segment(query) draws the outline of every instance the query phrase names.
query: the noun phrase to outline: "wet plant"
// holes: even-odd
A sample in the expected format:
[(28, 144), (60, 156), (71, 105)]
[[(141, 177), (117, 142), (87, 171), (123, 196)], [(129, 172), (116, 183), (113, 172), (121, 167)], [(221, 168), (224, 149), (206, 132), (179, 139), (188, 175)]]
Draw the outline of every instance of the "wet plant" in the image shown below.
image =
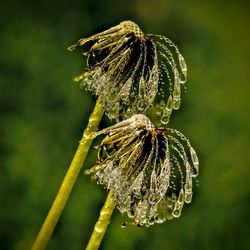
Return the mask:
[[(129, 21), (124, 21), (117, 25), (97, 34), (79, 40), (76, 44), (69, 47), (70, 52), (77, 48), (83, 50), (83, 55), (87, 57), (87, 69), (75, 79), (80, 85), (93, 93), (97, 98), (96, 104), (75, 154), (59, 190), (32, 248), (34, 250), (45, 249), (70, 195), (94, 138), (102, 134), (107, 134), (98, 149), (98, 159), (95, 166), (87, 171), (100, 184), (110, 191), (87, 247), (88, 250), (98, 249), (112, 216), (115, 207), (132, 219), (132, 223), (141, 226), (147, 226), (180, 216), (184, 204), (192, 201), (192, 192), (193, 180), (198, 174), (199, 165), (197, 156), (188, 139), (178, 131), (170, 128), (166, 128), (173, 110), (179, 110), (181, 103), (181, 87), (185, 84), (187, 77), (187, 67), (183, 57), (174, 43), (165, 36), (143, 33), (136, 23)], [(99, 124), (104, 112), (111, 119), (115, 120), (117, 124), (97, 132)]]
[(190, 203), (192, 199), (193, 180), (198, 176), (199, 168), (199, 164), (197, 154), (186, 137), (180, 131), (170, 128), (156, 128), (146, 115), (136, 115), (115, 125), (95, 133), (93, 133), (93, 137), (103, 134), (107, 134), (98, 149), (98, 160), (95, 166), (86, 172), (91, 174), (97, 182), (112, 192), (112, 196), (118, 209), (123, 213), (127, 213), (128, 217), (131, 218), (134, 224), (142, 226), (148, 226), (168, 220), (179, 217), (184, 203)]
[(134, 114), (141, 113), (145, 114), (148, 109), (153, 107), (155, 120), (167, 125), (170, 116), (173, 109), (179, 109), (181, 100), (181, 86), (186, 82), (187, 76), (187, 67), (184, 59), (177, 47), (171, 40), (164, 36), (151, 34), (144, 34), (138, 26), (138, 25), (130, 21), (125, 21), (107, 30), (89, 37), (80, 39), (76, 44), (68, 48), (71, 51), (79, 47), (83, 47), (83, 55), (87, 57), (87, 61), (88, 69), (74, 80), (81, 82), (80, 85), (91, 91), (102, 99), (103, 105), (109, 118), (119, 120), (128, 118)]
[(162, 223), (167, 220), (180, 217), (184, 204), (192, 202), (193, 192), (193, 184), (199, 173), (199, 161), (196, 152), (188, 140), (182, 133), (175, 129), (164, 127), (159, 128), (155, 126), (147, 116), (142, 114), (136, 114), (131, 117), (101, 131), (92, 133), (91, 139), (106, 133), (106, 136), (98, 147), (98, 159), (95, 166), (85, 171), (87, 174), (91, 174), (93, 179), (110, 191), (95, 227), (86, 249), (93, 250), (98, 248), (105, 233), (115, 207), (122, 213), (125, 213), (132, 221), (130, 224), (149, 227), (156, 223)]

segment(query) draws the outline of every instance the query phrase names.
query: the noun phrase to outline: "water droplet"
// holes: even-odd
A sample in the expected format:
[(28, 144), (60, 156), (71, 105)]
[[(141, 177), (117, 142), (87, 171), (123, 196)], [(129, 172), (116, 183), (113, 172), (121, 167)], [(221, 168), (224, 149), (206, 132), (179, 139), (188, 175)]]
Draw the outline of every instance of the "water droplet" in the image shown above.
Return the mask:
[(169, 122), (170, 115), (166, 116), (167, 115), (161, 117), (161, 123), (164, 124), (168, 124)]
[(180, 217), (181, 213), (182, 206), (178, 205), (175, 205), (175, 207), (172, 213), (173, 217), (177, 218)]
[(184, 202), (184, 191), (183, 187), (180, 191), (177, 202), (182, 203)]
[(172, 214), (173, 208), (171, 209), (167, 208), (166, 215), (166, 219), (168, 220), (172, 220), (173, 219), (173, 215)]
[(165, 106), (165, 111), (170, 112), (172, 111), (173, 102), (172, 97), (173, 96), (169, 96), (166, 107)]
[(166, 218), (157, 217), (159, 218), (156, 219), (156, 223), (160, 224), (166, 221)]
[(177, 110), (180, 108), (181, 100), (180, 96), (181, 94), (180, 85), (181, 84), (177, 83), (174, 85), (173, 96), (173, 107), (176, 111)]
[(84, 78), (83, 73), (82, 75), (74, 77), (74, 79), (73, 80), (77, 82), (83, 79)]
[(84, 172), (84, 174), (88, 175), (91, 174), (91, 170), (90, 169), (86, 169)]
[(192, 199), (192, 190), (191, 192), (185, 191), (185, 202), (187, 203), (191, 203)]
[(198, 157), (195, 151), (191, 146), (190, 148), (190, 152), (192, 160), (194, 167), (193, 171), (192, 172), (192, 177), (197, 177), (199, 173), (199, 162)]
[(173, 97), (173, 109), (178, 110), (180, 108), (181, 104), (181, 99), (179, 97), (175, 97), (174, 99)]
[(178, 58), (179, 56), (179, 61), (180, 65), (184, 78), (185, 79), (181, 80), (181, 83), (185, 83), (187, 78), (187, 66), (185, 61), (182, 55), (179, 53)]
[(191, 170), (191, 175), (193, 178), (197, 177), (199, 173), (198, 174), (198, 170), (197, 165), (195, 168)]
[(109, 214), (108, 209), (108, 207), (106, 207), (106, 208), (101, 210), (100, 214), (101, 216), (105, 216), (105, 215)]
[(97, 233), (102, 233), (104, 231), (104, 227), (103, 229), (102, 225), (100, 225), (100, 222), (96, 222), (98, 223), (94, 226), (96, 227), (94, 228)]
[(172, 197), (169, 197), (169, 195), (166, 199), (166, 218), (169, 220), (173, 219), (172, 213), (173, 209), (173, 206)]
[(180, 217), (182, 208), (184, 204), (185, 197), (183, 187), (180, 192), (176, 203), (175, 204), (174, 209), (172, 213), (172, 215), (176, 218)]
[(163, 124), (167, 124), (169, 121), (170, 116), (172, 112), (173, 104), (172, 96), (169, 96), (165, 109), (163, 110), (163, 114), (161, 120), (161, 121)]
[(127, 226), (127, 222), (123, 222), (121, 225), (122, 228), (125, 228)]

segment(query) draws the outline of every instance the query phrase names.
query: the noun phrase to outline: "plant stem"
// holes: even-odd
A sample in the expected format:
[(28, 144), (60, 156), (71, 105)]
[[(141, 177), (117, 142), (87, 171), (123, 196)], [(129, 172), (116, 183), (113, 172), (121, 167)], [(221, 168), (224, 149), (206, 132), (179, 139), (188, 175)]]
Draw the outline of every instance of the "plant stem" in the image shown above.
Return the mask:
[(74, 185), (87, 155), (93, 139), (90, 138), (89, 135), (97, 130), (100, 122), (103, 115), (103, 108), (101, 104), (100, 97), (96, 103), (95, 107), (91, 115), (90, 115), (88, 124), (83, 134), (83, 136), (79, 144), (75, 154), (71, 163), (53, 203), (43, 224), (32, 247), (32, 250), (41, 250), (45, 249), (52, 234), (56, 225), (65, 206)]
[(105, 202), (105, 203), (100, 212), (100, 215), (97, 222), (96, 223), (93, 232), (86, 248), (86, 250), (97, 250), (99, 247), (106, 231), (109, 224), (110, 223), (112, 214), (116, 204), (112, 198), (112, 194), (110, 191), (109, 193)]

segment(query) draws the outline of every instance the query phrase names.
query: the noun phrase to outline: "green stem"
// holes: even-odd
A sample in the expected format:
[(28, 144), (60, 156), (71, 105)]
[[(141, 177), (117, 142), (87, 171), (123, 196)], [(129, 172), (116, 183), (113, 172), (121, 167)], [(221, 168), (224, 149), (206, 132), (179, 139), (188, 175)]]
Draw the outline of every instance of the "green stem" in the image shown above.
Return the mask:
[(90, 138), (89, 135), (97, 130), (100, 122), (103, 115), (103, 108), (101, 104), (100, 97), (96, 103), (95, 107), (91, 115), (90, 115), (88, 124), (83, 134), (82, 140), (81, 140), (71, 163), (53, 203), (43, 224), (32, 247), (32, 250), (41, 250), (45, 249), (52, 234), (56, 225), (65, 206), (74, 185), (87, 155), (93, 139)]
[(112, 198), (112, 194), (110, 191), (109, 193), (106, 200), (104, 205), (100, 212), (100, 215), (97, 222), (96, 223), (93, 232), (86, 248), (86, 250), (97, 250), (99, 247), (106, 231), (109, 224), (110, 223), (112, 214), (116, 204)]

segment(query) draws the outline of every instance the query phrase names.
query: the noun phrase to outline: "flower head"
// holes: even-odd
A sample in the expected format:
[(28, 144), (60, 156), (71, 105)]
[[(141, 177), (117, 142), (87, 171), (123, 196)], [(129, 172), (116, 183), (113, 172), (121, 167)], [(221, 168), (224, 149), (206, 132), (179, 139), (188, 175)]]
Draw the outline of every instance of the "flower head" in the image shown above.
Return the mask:
[(155, 223), (161, 223), (168, 219), (175, 217), (179, 217), (184, 203), (190, 203), (192, 199), (193, 178), (197, 177), (199, 166), (198, 158), (195, 152), (187, 138), (177, 130), (168, 128), (164, 129), (157, 129), (145, 115), (139, 114), (110, 127), (93, 134), (93, 137), (103, 134), (107, 134), (99, 147), (98, 156), (98, 160), (95, 166), (88, 171), (90, 172), (99, 183), (112, 192), (118, 208), (122, 213), (126, 213), (136, 224), (143, 226), (149, 226)]
[(108, 116), (112, 119), (120, 120), (122, 118), (127, 118), (136, 113), (144, 113), (149, 107), (153, 107), (157, 114), (157, 118), (161, 119), (161, 123), (167, 124), (172, 110), (180, 108), (180, 85), (186, 81), (187, 68), (183, 57), (179, 52), (177, 47), (167, 37), (150, 34), (144, 34), (138, 26), (138, 25), (131, 21), (125, 21), (107, 30), (89, 37), (80, 39), (77, 43), (68, 49), (72, 50), (79, 46), (86, 46), (85, 55), (87, 56), (88, 68), (86, 72), (76, 78), (85, 87), (96, 95), (101, 97)]

